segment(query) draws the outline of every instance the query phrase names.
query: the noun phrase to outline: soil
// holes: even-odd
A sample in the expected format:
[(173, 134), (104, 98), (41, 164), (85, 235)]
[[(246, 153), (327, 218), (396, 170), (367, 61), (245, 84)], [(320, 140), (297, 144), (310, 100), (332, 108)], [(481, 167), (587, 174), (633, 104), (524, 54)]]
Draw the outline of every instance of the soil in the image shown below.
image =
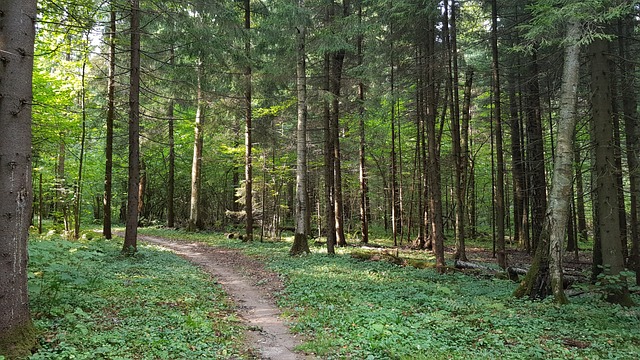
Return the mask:
[(291, 360), (313, 359), (313, 357), (295, 352), (294, 348), (301, 343), (300, 339), (293, 335), (281, 317), (273, 296), (283, 289), (283, 283), (277, 274), (265, 268), (264, 264), (243, 254), (237, 250), (214, 247), (199, 243), (177, 242), (155, 237), (139, 235), (139, 240), (165, 248), (198, 265), (205, 271), (213, 276), (231, 298), (235, 305), (237, 314), (244, 321), (247, 328), (246, 337), (249, 346), (258, 359)]

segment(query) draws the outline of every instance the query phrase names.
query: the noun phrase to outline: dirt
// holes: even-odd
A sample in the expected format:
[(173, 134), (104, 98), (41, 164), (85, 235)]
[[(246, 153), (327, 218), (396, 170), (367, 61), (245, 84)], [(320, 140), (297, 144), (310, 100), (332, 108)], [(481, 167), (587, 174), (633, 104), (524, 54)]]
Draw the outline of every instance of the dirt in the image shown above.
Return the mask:
[(254, 354), (258, 354), (258, 359), (287, 360), (313, 359), (313, 357), (295, 352), (294, 348), (302, 342), (292, 334), (280, 315), (280, 312), (275, 303), (274, 295), (283, 289), (282, 281), (277, 274), (265, 268), (264, 264), (243, 254), (237, 250), (214, 247), (199, 243), (177, 242), (150, 236), (139, 236), (139, 240), (168, 249), (203, 268), (207, 273), (211, 274), (227, 293), (235, 304), (237, 313), (244, 322), (247, 328), (246, 337), (250, 348), (254, 349)]

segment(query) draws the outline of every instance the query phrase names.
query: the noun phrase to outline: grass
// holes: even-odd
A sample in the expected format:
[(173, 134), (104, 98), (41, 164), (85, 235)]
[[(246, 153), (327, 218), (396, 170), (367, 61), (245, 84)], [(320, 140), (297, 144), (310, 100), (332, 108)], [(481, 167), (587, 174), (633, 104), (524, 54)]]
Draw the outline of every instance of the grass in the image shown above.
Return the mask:
[(150, 246), (140, 245), (138, 255), (126, 257), (120, 255), (122, 241), (99, 238), (71, 242), (54, 235), (30, 240), (29, 287), (32, 313), (37, 327), (41, 332), (39, 350), (30, 359), (138, 359), (253, 358), (244, 345), (243, 330), (221, 288), (210, 278), (195, 267), (171, 253)]
[[(187, 234), (177, 231), (145, 229), (144, 233), (178, 239), (186, 237), (216, 245), (239, 248), (249, 255), (260, 257), (286, 278), (286, 289), (280, 297), (280, 304), (293, 323), (292, 330), (310, 339), (300, 348), (326, 359), (632, 359), (636, 359), (640, 353), (640, 309), (616, 307), (601, 300), (598, 291), (572, 298), (569, 305), (559, 306), (547, 301), (539, 302), (514, 299), (511, 295), (517, 284), (507, 280), (481, 279), (457, 273), (441, 275), (432, 270), (397, 266), (383, 262), (360, 261), (350, 257), (351, 248), (340, 249), (337, 256), (327, 257), (324, 248), (316, 247), (310, 256), (288, 257), (290, 242), (244, 243), (213, 234)], [(415, 252), (411, 256), (429, 259), (431, 254)], [(640, 303), (640, 298), (634, 294), (636, 303)]]

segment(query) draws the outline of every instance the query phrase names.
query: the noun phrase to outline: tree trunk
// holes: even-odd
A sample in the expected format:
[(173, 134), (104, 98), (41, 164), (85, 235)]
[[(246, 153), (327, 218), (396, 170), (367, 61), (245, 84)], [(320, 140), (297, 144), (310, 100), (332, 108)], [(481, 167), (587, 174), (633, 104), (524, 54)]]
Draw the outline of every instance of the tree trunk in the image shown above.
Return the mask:
[(81, 136), (79, 160), (77, 183), (75, 190), (74, 219), (74, 239), (78, 240), (80, 232), (81, 205), (82, 185), (82, 179), (84, 160), (86, 133), (86, 89), (85, 84), (86, 80), (86, 58), (83, 62), (81, 73), (81, 114), (82, 118), (81, 131)]
[(627, 162), (629, 170), (630, 204), (630, 217), (629, 217), (631, 248), (629, 267), (636, 271), (636, 284), (640, 285), (640, 239), (640, 198), (640, 121), (637, 109), (637, 83), (635, 75), (636, 67), (633, 59), (634, 55), (630, 48), (636, 20), (632, 16), (628, 16), (620, 22), (619, 50), (622, 61), (622, 74), (621, 81), (623, 85), (622, 100), (626, 138), (627, 156)]
[[(297, 51), (296, 55), (297, 61), (296, 71), (297, 75), (297, 146), (296, 189), (295, 214), (296, 224), (294, 242), (290, 251), (290, 255), (297, 255), (310, 252), (308, 241), (309, 230), (307, 221), (309, 209), (307, 183), (308, 185), (307, 172), (307, 96), (306, 73), (306, 58), (305, 42), (306, 30), (303, 20), (297, 27)], [(298, 7), (302, 10), (304, 7), (304, 0), (299, 0)]]
[[(454, 257), (459, 260), (467, 261), (465, 241), (466, 234), (465, 230), (465, 215), (466, 209), (464, 176), (466, 159), (462, 151), (462, 145), (460, 121), (459, 90), (459, 80), (457, 47), (456, 10), (458, 6), (456, 1), (452, 0), (449, 31), (450, 43), (450, 47), (448, 53), (450, 58), (449, 63), (449, 76), (452, 88), (453, 110), (451, 116), (451, 127), (453, 154), (455, 166), (454, 173), (455, 215), (455, 231), (456, 251)], [(445, 6), (448, 1), (449, 0), (445, 0)]]
[(340, 129), (339, 118), (339, 102), (341, 86), (342, 69), (345, 55), (345, 51), (341, 50), (334, 54), (331, 63), (331, 84), (333, 96), (332, 100), (331, 113), (332, 129), (333, 133), (332, 138), (334, 142), (334, 174), (335, 178), (334, 183), (334, 194), (336, 242), (338, 246), (347, 246), (344, 230), (343, 200), (342, 179), (341, 162), (340, 139), (339, 133)]
[(10, 358), (27, 356), (36, 343), (36, 333), (30, 316), (27, 286), (27, 245), (32, 206), (31, 125), (32, 80), (36, 11), (36, 0), (3, 0), (0, 4), (0, 50), (2, 62), (0, 69), (0, 92), (2, 99), (0, 106), (0, 173), (0, 225), (0, 253), (3, 259), (0, 263), (0, 354)]
[(470, 232), (469, 235), (474, 238), (475, 235), (471, 221), (471, 217), (468, 214), (472, 208), (471, 204), (473, 201), (474, 190), (472, 185), (469, 162), (470, 160), (470, 151), (469, 146), (470, 142), (469, 135), (471, 115), (470, 109), (471, 107), (471, 95), (474, 71), (470, 66), (467, 70), (465, 83), (464, 98), (462, 114), (461, 135), (462, 178), (461, 182), (465, 190), (464, 197), (465, 195), (465, 211), (464, 215), (469, 221), (464, 221), (469, 223)]
[(574, 155), (575, 172), (576, 200), (576, 204), (577, 226), (579, 242), (580, 241), (586, 242), (588, 239), (588, 231), (586, 222), (585, 205), (584, 194), (585, 194), (583, 182), (582, 165), (582, 161), (579, 149), (575, 148)]
[[(325, 167), (324, 171), (325, 189), (325, 213), (326, 225), (327, 251), (329, 255), (335, 254), (336, 236), (335, 211), (334, 202), (335, 191), (334, 162), (334, 142), (333, 138), (334, 134), (329, 101), (325, 99), (323, 102), (324, 136), (324, 157)], [(324, 59), (324, 87), (328, 94), (330, 91), (330, 54), (325, 52)]]
[(527, 144), (527, 157), (529, 180), (528, 195), (531, 208), (531, 250), (535, 251), (536, 245), (542, 231), (546, 208), (546, 184), (542, 128), (538, 75), (537, 57), (534, 52), (530, 60), (529, 71), (530, 78), (527, 82), (525, 93), (525, 112), (527, 124), (526, 125), (528, 141)]
[(492, 53), (493, 87), (494, 111), (496, 154), (496, 195), (494, 200), (496, 212), (496, 224), (497, 250), (498, 264), (505, 270), (507, 266), (507, 262), (505, 248), (505, 226), (504, 221), (506, 213), (505, 211), (504, 190), (504, 163), (503, 144), (501, 110), (501, 95), (499, 66), (498, 49), (497, 18), (497, 0), (492, 0), (492, 29), (491, 33)]
[(109, 56), (108, 85), (106, 127), (105, 162), (104, 196), (103, 203), (104, 207), (103, 216), (103, 234), (106, 239), (112, 239), (112, 187), (113, 165), (113, 135), (115, 115), (115, 99), (116, 83), (115, 79), (116, 55), (116, 46), (115, 42), (116, 30), (116, 17), (114, 0), (111, 0), (110, 23), (110, 30), (108, 39), (109, 51)]
[(250, 62), (251, 55), (250, 50), (251, 46), (250, 35), (251, 24), (250, 9), (250, 0), (245, 0), (244, 5), (245, 9), (244, 26), (246, 32), (245, 49), (245, 53), (247, 64), (244, 75), (245, 81), (245, 91), (244, 95), (245, 105), (245, 188), (246, 236), (243, 241), (252, 241), (253, 237), (253, 200), (252, 149), (252, 68)]
[(560, 114), (558, 125), (558, 136), (552, 186), (549, 197), (549, 205), (543, 229), (532, 266), (515, 294), (517, 297), (528, 296), (533, 299), (545, 298), (551, 292), (554, 296), (554, 300), (558, 303), (568, 303), (563, 289), (562, 268), (563, 242), (565, 238), (570, 207), (570, 201), (572, 186), (573, 137), (575, 129), (576, 117), (577, 89), (579, 82), (579, 41), (581, 34), (581, 24), (573, 19), (568, 26), (567, 32), (561, 93)]
[[(174, 101), (172, 97), (169, 101), (167, 109), (168, 129), (169, 155), (167, 194), (167, 226), (172, 229), (175, 225), (175, 208), (174, 204), (175, 180), (175, 147), (174, 124)], [(171, 48), (170, 65), (173, 67), (175, 60), (174, 51), (173, 47)]]
[(202, 65), (199, 59), (196, 68), (197, 74), (196, 114), (194, 130), (194, 147), (192, 163), (191, 180), (190, 214), (187, 231), (196, 231), (199, 223), (199, 210), (200, 188), (201, 169), (203, 141), (204, 103), (202, 96)]
[[(359, 78), (358, 85), (358, 106), (359, 128), (359, 166), (360, 206), (361, 238), (362, 243), (367, 244), (369, 239), (369, 222), (368, 215), (369, 211), (368, 204), (368, 192), (367, 175), (365, 159), (365, 145), (366, 141), (365, 134), (365, 90), (363, 80)], [(359, 68), (363, 66), (363, 44), (364, 36), (361, 32), (357, 39), (357, 59)], [(362, 0), (358, 1), (358, 19), (360, 25), (362, 22)]]
[(125, 254), (134, 254), (137, 250), (138, 203), (139, 175), (139, 120), (140, 102), (139, 98), (140, 92), (140, 29), (139, 0), (130, 0), (131, 12), (131, 53), (130, 72), (129, 117), (129, 155), (128, 188), (126, 223), (125, 237), (122, 252)]
[[(595, 39), (590, 46), (592, 105), (592, 115), (593, 121), (592, 128), (595, 157), (594, 169), (595, 183), (594, 193), (597, 199), (595, 212), (596, 220), (595, 236), (600, 246), (594, 246), (594, 251), (600, 250), (600, 254), (594, 254), (594, 268), (600, 266), (599, 270), (594, 269), (594, 273), (602, 272), (608, 282), (606, 299), (611, 302), (626, 305), (632, 304), (624, 277), (618, 277), (620, 272), (624, 270), (624, 261), (622, 253), (618, 197), (615, 176), (614, 132), (613, 128), (609, 65), (607, 59), (608, 45), (606, 41), (601, 39)], [(595, 261), (601, 256), (601, 264)]]
[[(440, 271), (444, 271), (445, 264), (444, 251), (444, 239), (441, 186), (440, 158), (438, 148), (436, 132), (436, 114), (437, 102), (435, 80), (436, 82), (435, 69), (435, 64), (431, 63), (426, 63), (426, 111), (425, 115), (426, 123), (426, 131), (428, 147), (428, 170), (425, 168), (426, 175), (428, 180), (428, 188), (429, 212), (431, 231), (429, 240), (433, 242), (436, 259), (436, 268)], [(435, 54), (435, 39), (436, 41), (434, 19), (430, 19), (430, 24), (428, 32), (427, 49), (427, 56)]]

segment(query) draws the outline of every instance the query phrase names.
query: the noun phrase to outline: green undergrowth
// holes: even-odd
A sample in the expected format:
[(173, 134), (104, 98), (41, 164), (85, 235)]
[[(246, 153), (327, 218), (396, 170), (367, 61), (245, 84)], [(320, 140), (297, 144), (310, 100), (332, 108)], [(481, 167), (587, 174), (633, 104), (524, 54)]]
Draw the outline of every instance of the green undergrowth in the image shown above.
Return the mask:
[[(305, 336), (308, 340), (300, 349), (315, 354), (324, 359), (622, 359), (637, 359), (640, 352), (640, 308), (624, 308), (601, 301), (598, 293), (587, 294), (572, 298), (570, 305), (558, 306), (549, 301), (537, 302), (515, 299), (511, 295), (517, 284), (507, 280), (483, 279), (459, 273), (440, 275), (433, 270), (398, 266), (384, 262), (356, 260), (350, 257), (351, 248), (338, 249), (339, 255), (329, 257), (321, 246), (313, 248), (310, 256), (288, 257), (290, 242), (259, 242), (245, 243), (214, 234), (188, 234), (189, 239), (203, 241), (213, 245), (240, 248), (247, 254), (259, 257), (286, 279), (286, 288), (279, 298), (280, 306), (293, 323), (292, 330)], [(184, 238), (184, 232), (144, 229), (144, 233), (177, 239)], [(420, 258), (419, 252), (412, 252), (411, 257)], [(431, 254), (426, 252), (422, 258), (430, 260)]]
[(134, 256), (125, 257), (120, 254), (122, 239), (108, 240), (98, 238), (91, 240), (68, 241), (54, 235), (49, 237), (31, 239), (29, 245), (30, 260), (29, 273), (29, 286), (32, 314), (40, 335), (40, 348), (30, 359), (201, 359), (252, 358), (244, 346), (242, 328), (222, 290), (211, 278), (184, 260), (171, 253), (154, 247), (142, 245), (138, 247), (139, 252)]

